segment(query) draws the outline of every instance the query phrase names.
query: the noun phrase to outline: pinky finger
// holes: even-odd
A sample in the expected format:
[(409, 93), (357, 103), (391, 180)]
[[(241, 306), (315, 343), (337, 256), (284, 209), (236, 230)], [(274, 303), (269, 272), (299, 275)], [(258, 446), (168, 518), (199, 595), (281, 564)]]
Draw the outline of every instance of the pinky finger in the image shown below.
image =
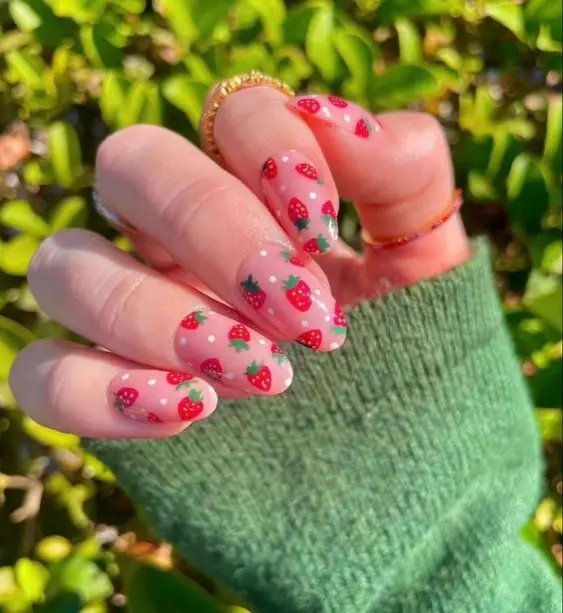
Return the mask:
[(62, 341), (44, 340), (32, 344), (21, 352), (10, 373), (10, 383), (12, 391), (21, 408), (34, 420), (51, 428), (93, 438), (162, 438), (180, 433), (193, 422), (208, 417), (216, 408), (217, 396), (213, 388), (204, 381), (186, 373), (148, 369), (105, 352)]

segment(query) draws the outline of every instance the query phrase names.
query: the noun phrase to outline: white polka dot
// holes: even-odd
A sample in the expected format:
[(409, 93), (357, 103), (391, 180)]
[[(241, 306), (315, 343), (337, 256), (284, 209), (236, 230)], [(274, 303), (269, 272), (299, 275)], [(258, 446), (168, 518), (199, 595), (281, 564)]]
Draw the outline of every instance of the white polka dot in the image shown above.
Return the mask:
[(163, 399), (160, 399), (160, 404), (162, 405), (166, 405), (168, 402), (169, 401), (165, 398), (161, 398)]
[(224, 377), (229, 380), (233, 380), (235, 378), (235, 374), (231, 372), (226, 372), (228, 373), (225, 373)]
[(292, 382), (292, 378), (287, 378), (284, 382), (285, 386), (288, 387)]
[(216, 339), (215, 336), (211, 335), (209, 337), (208, 335), (208, 340), (210, 343), (214, 343)]
[(150, 386), (154, 386), (156, 383), (156, 379), (149, 379), (147, 383)]
[(333, 350), (337, 349), (341, 346), (338, 343), (334, 342), (330, 344), (330, 349)]
[(280, 159), (282, 159), (282, 162), (287, 163), (289, 161), (289, 157), (288, 156), (284, 156)]
[(268, 254), (266, 250), (262, 250), (261, 252), (260, 250), (260, 256), (264, 257)]
[(259, 338), (258, 343), (262, 345), (266, 345), (267, 343), (268, 342), (264, 339), (260, 339)]
[(267, 312), (269, 315), (273, 315), (274, 314), (274, 310), (272, 308), (268, 308), (267, 311)]
[(129, 373), (124, 373), (126, 374), (122, 375), (121, 380), (125, 381), (129, 379), (130, 375)]
[(327, 317), (326, 315), (324, 319), (325, 321), (326, 322), (330, 322), (331, 318), (328, 314)]
[(319, 289), (315, 289), (314, 292), (317, 295), (321, 295), (321, 291)]
[(302, 320), (304, 321), (301, 321), (301, 325), (303, 328), (307, 328), (308, 326), (308, 322), (306, 320)]
[(331, 115), (330, 111), (327, 107), (323, 107), (321, 112), (327, 117), (331, 117)]
[(184, 346), (187, 344), (187, 340), (183, 337), (181, 337), (178, 342), (179, 342), (179, 345)]
[(283, 192), (287, 191), (287, 186), (283, 185), (282, 184), (279, 188), (281, 192)]
[(272, 283), (276, 283), (277, 279), (278, 278), (274, 276), (270, 276), (269, 278), (269, 282)]
[(345, 114), (344, 117), (344, 121), (348, 123), (351, 121), (351, 117), (347, 114)]
[(317, 198), (317, 194), (315, 192), (311, 192), (309, 195), (309, 197), (311, 200), (315, 200)]

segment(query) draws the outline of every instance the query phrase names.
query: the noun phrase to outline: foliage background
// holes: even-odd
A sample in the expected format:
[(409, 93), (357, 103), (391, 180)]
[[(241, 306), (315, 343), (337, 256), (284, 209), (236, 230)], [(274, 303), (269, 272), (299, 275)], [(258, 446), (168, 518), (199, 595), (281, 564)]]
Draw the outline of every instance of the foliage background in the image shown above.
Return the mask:
[[(507, 317), (537, 409), (548, 467), (544, 498), (524, 533), (556, 568), (562, 566), (561, 529), (562, 289), (561, 114), (562, 29), (560, 0), (315, 0), (309, 1), (257, 0), (0, 0), (0, 441), (0, 609), (7, 612), (98, 613), (128, 609), (135, 613), (237, 610), (230, 595), (175, 559), (169, 545), (157, 542), (105, 467), (82, 450), (76, 437), (47, 430), (24, 417), (15, 406), (5, 380), (16, 353), (35, 337), (72, 337), (38, 310), (24, 280), (28, 263), (41, 239), (62, 228), (82, 225), (104, 234), (126, 249), (127, 243), (104, 225), (88, 207), (95, 149), (108, 132), (140, 121), (168, 125), (194, 141), (204, 94), (217, 79), (256, 68), (281, 77), (298, 90), (337, 91), (377, 111), (400, 107), (419, 108), (440, 116), (452, 143), (459, 183), (466, 191), (465, 218), (471, 233), (488, 233), (496, 246), (496, 268)], [(357, 223), (351, 208), (345, 206), (341, 221), (343, 235), (353, 244), (357, 242)]]

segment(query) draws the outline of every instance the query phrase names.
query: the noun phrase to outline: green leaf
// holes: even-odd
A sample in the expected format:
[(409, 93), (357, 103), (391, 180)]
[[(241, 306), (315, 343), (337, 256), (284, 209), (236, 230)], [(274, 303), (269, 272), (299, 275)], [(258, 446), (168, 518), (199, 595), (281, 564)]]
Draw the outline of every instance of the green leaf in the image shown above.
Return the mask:
[(20, 558), (16, 563), (14, 567), (16, 580), (22, 590), (30, 601), (35, 603), (43, 600), (45, 588), (49, 580), (49, 571), (40, 563), (27, 558)]
[(44, 237), (50, 235), (50, 229), (47, 223), (35, 212), (27, 201), (23, 200), (14, 200), (3, 205), (0, 209), (0, 223), (11, 228), (40, 237)]
[(81, 605), (80, 598), (74, 594), (61, 594), (48, 602), (38, 607), (36, 612), (34, 608), (34, 613), (82, 613), (84, 610)]
[(40, 540), (35, 547), (34, 553), (41, 560), (48, 563), (58, 562), (66, 558), (72, 552), (72, 543), (67, 539), (58, 535), (51, 535)]
[(78, 227), (85, 227), (87, 222), (88, 210), (84, 199), (77, 196), (62, 199), (55, 207), (50, 216), (49, 222), (53, 233), (67, 228)]
[(485, 8), (485, 14), (489, 17), (502, 24), (519, 38), (523, 38), (524, 34), (524, 18), (522, 6), (514, 3), (494, 3), (488, 2)]
[(113, 587), (110, 579), (94, 562), (78, 556), (74, 556), (51, 566), (51, 579), (47, 586), (47, 595), (51, 597), (69, 592), (78, 595), (84, 604), (105, 599), (113, 593)]
[(161, 12), (164, 16), (172, 31), (176, 33), (181, 43), (188, 44), (197, 38), (198, 31), (191, 14), (191, 1), (165, 0), (160, 0)]
[(112, 126), (116, 125), (120, 111), (124, 107), (129, 86), (128, 81), (117, 71), (109, 70), (105, 74), (100, 93), (99, 103), (103, 118), (106, 123)]
[(207, 85), (197, 82), (185, 75), (175, 75), (167, 79), (163, 82), (162, 89), (163, 96), (172, 104), (184, 112), (193, 126), (197, 128), (201, 114), (203, 105), (208, 89)]
[(115, 29), (109, 21), (102, 21), (91, 25), (86, 25), (81, 27), (80, 32), (80, 39), (86, 56), (93, 66), (107, 69), (118, 68), (122, 66), (124, 58), (123, 52), (111, 41), (111, 36)]
[(560, 334), (563, 332), (563, 325), (561, 315), (563, 311), (563, 288), (560, 281), (553, 290), (543, 293), (535, 293), (527, 289), (524, 304), (529, 311), (540, 318)]
[(247, 0), (248, 4), (252, 6), (259, 15), (264, 28), (266, 39), (275, 44), (281, 43), (283, 26), (286, 16), (286, 8), (283, 0)]
[(14, 571), (12, 567), (0, 567), (0, 605), (9, 603), (17, 598), (22, 598), (22, 594), (16, 582)]
[(112, 4), (113, 4), (123, 10), (131, 13), (138, 14), (142, 13), (145, 9), (147, 4), (146, 0), (112, 0)]
[(162, 120), (162, 113), (160, 93), (157, 84), (149, 81), (138, 81), (133, 84), (127, 96), (125, 103), (120, 110), (117, 122), (120, 128), (139, 123), (161, 124)]
[(334, 45), (347, 67), (351, 75), (351, 94), (357, 97), (365, 95), (368, 84), (372, 76), (372, 68), (374, 57), (374, 46), (368, 44), (360, 37), (339, 27), (334, 36)]
[(41, 58), (23, 51), (14, 50), (5, 55), (6, 62), (11, 72), (11, 79), (24, 84), (32, 90), (43, 90), (45, 85), (44, 75), (47, 71), (47, 66)]
[(524, 10), (524, 18), (527, 31), (532, 35), (537, 37), (543, 27), (547, 28), (551, 37), (554, 41), (563, 42), (563, 5), (560, 1), (548, 0), (527, 0)]
[(402, 62), (408, 64), (414, 64), (421, 61), (423, 55), (421, 38), (417, 27), (410, 21), (404, 18), (398, 20), (395, 25), (397, 32), (399, 41), (400, 55)]
[[(236, 4), (236, 0), (215, 0), (209, 2), (198, 0), (183, 0), (191, 5), (190, 12), (194, 22), (197, 26), (200, 39), (207, 39), (211, 37), (218, 26), (222, 24), (226, 23), (229, 10)], [(262, 0), (266, 2), (269, 0)]]
[(50, 0), (52, 6), (55, 14), (60, 17), (70, 17), (79, 24), (93, 23), (97, 22), (103, 14), (107, 7), (107, 0)]
[(322, 4), (315, 12), (309, 24), (305, 43), (307, 55), (312, 62), (318, 69), (324, 79), (329, 82), (336, 80), (340, 67), (338, 55), (335, 48), (333, 39), (334, 29), (334, 16), (332, 4)]
[(410, 65), (396, 65), (380, 76), (373, 79), (371, 85), (371, 101), (376, 107), (387, 108), (402, 107), (416, 101), (432, 97), (441, 89), (441, 85), (429, 69), (420, 66)]
[(284, 26), (284, 41), (289, 44), (302, 46), (306, 39), (311, 21), (315, 14), (316, 10), (315, 5), (311, 4), (295, 5), (290, 8)]
[(426, 17), (434, 15), (459, 15), (463, 14), (465, 4), (464, 0), (382, 0), (376, 14), (378, 22), (383, 23), (390, 23), (402, 18)]
[[(74, 450), (80, 449), (80, 440), (78, 436), (71, 434), (60, 432), (46, 427), (39, 424), (28, 417), (24, 417), (23, 422), (23, 430), (28, 436), (42, 444), (50, 447)], [(3, 329), (0, 325), (0, 331)]]
[(538, 421), (543, 441), (546, 442), (562, 442), (563, 438), (563, 412), (559, 409), (536, 409), (536, 417)]
[(129, 589), (128, 613), (220, 613), (223, 609), (220, 604), (207, 595), (201, 588), (194, 583), (174, 573), (162, 571), (154, 567), (143, 565), (134, 572)]
[(78, 136), (73, 128), (67, 123), (60, 121), (52, 124), (49, 129), (49, 152), (56, 180), (61, 186), (69, 188), (73, 185), (83, 172), (81, 149)]
[(40, 243), (36, 237), (26, 234), (21, 234), (6, 242), (0, 243), (0, 269), (9, 274), (17, 276), (25, 276), (28, 270), (29, 264)]
[(511, 218), (517, 229), (522, 232), (535, 232), (539, 231), (544, 216), (548, 209), (550, 200), (549, 185), (541, 163), (532, 155), (524, 153), (516, 157), (511, 167), (507, 180), (507, 190), (510, 201), (508, 209)]
[(73, 23), (69, 20), (57, 18), (51, 9), (44, 0), (12, 0), (9, 4), (9, 12), (14, 22), (21, 31), (26, 32), (32, 32), (39, 43), (54, 46), (66, 38), (72, 36), (75, 28)]
[(552, 97), (549, 102), (548, 109), (548, 114), (545, 140), (543, 158), (546, 162), (551, 163), (561, 153), (561, 149), (563, 128), (563, 100), (560, 94)]
[(11, 367), (17, 355), (27, 344), (35, 339), (34, 335), (25, 328), (19, 323), (0, 315), (0, 381), (6, 381)]

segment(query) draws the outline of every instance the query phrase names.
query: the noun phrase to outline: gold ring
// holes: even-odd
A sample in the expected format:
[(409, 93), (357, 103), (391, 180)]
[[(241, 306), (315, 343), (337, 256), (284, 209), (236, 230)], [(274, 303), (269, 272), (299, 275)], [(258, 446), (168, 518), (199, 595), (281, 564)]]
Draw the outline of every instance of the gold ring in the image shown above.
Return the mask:
[(250, 72), (228, 78), (218, 83), (213, 92), (207, 104), (207, 109), (202, 116), (200, 126), (200, 130), (203, 150), (219, 164), (224, 165), (218, 148), (215, 141), (214, 132), (214, 127), (217, 114), (221, 103), (231, 94), (243, 89), (260, 86), (264, 86), (271, 87), (290, 97), (295, 95), (294, 91), (289, 85), (278, 79), (264, 74), (256, 70)]

